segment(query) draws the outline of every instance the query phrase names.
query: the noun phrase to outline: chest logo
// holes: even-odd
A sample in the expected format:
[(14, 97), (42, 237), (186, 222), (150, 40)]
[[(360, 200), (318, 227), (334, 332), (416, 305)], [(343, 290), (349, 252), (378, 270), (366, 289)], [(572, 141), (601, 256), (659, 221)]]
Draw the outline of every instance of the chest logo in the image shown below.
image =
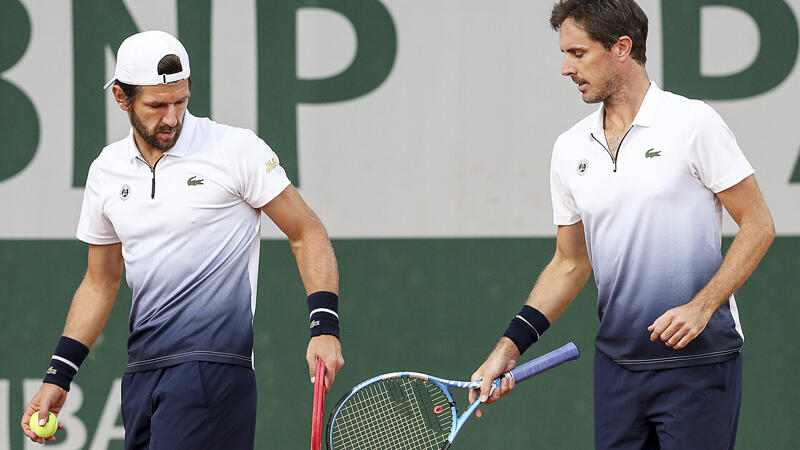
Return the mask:
[(193, 186), (202, 185), (204, 180), (205, 179), (196, 179), (196, 176), (191, 176), (187, 181), (187, 185), (189, 186)]
[(581, 176), (585, 175), (588, 169), (588, 161), (587, 159), (583, 159), (578, 162), (577, 167), (577, 173), (580, 177)]
[(645, 157), (648, 158), (660, 157), (661, 155), (661, 151), (654, 151), (654, 148), (651, 148), (645, 152)]
[(130, 187), (127, 183), (121, 187), (119, 194), (120, 199), (124, 201), (128, 199), (130, 195)]
[(265, 163), (265, 165), (266, 173), (270, 173), (273, 170), (279, 166), (278, 160), (274, 158)]

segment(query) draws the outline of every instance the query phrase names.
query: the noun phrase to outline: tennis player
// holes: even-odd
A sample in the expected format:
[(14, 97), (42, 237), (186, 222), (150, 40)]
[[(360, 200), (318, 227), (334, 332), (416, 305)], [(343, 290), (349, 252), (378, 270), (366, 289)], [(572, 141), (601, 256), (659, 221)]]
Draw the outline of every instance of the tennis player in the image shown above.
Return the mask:
[(127, 113), (132, 127), (127, 137), (104, 148), (90, 168), (76, 237), (89, 244), (87, 272), (74, 297), (65, 326), (40, 389), (27, 406), (20, 425), (31, 441), (42, 442), (28, 427), (29, 416), (38, 409), (45, 419), (49, 411), (58, 413), (67, 396), (73, 377), (106, 323), (116, 295), (124, 266), (133, 297), (129, 319), (128, 362), (122, 382), (122, 409), (126, 449), (253, 449), (256, 419), (256, 382), (253, 367), (253, 330), (260, 243), (260, 216), (263, 211), (288, 237), (309, 299), (311, 336), (306, 353), (312, 382), (317, 360), (325, 360), (327, 389), (344, 362), (338, 337), (338, 274), (335, 256), (324, 226), (290, 183), (274, 151), (254, 133), (193, 116), (187, 109), (191, 93), (190, 64), (184, 45), (166, 32), (150, 31), (129, 36), (119, 47), (114, 77), (108, 84), (120, 108)]
[[(645, 67), (648, 18), (633, 0), (561, 0), (553, 7), (550, 23), (559, 33), (559, 44), (564, 56), (561, 72), (575, 83), (584, 103), (600, 103), (600, 108), (558, 137), (553, 149), (550, 178), (557, 247), (553, 259), (542, 272), (522, 310), (514, 317), (493, 352), (471, 378), (483, 380), (482, 389), (469, 395), (491, 403), (515, 387), (508, 379), (490, 397), (489, 382), (515, 365), (517, 359), (562, 314), (593, 272), (598, 290), (599, 325), (594, 364), (595, 444), (596, 449), (730, 449), (734, 447), (742, 388), (742, 330), (733, 293), (746, 281), (774, 239), (774, 226), (750, 166), (722, 118), (705, 103), (661, 90), (648, 76)], [(722, 205), (740, 227), (724, 260), (721, 253)]]

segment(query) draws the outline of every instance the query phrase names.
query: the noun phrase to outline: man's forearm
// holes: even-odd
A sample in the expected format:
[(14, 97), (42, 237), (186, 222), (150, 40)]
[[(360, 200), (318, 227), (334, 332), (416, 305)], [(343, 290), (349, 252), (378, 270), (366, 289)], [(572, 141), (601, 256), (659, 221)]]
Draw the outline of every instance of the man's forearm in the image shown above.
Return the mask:
[(552, 324), (566, 309), (583, 287), (587, 281), (591, 272), (591, 266), (587, 262), (573, 262), (556, 256), (541, 273), (530, 294), (526, 303), (542, 312)]
[(775, 235), (774, 226), (771, 220), (761, 220), (743, 223), (724, 259), (719, 269), (702, 290), (691, 301), (696, 303), (710, 316), (718, 308), (727, 301), (734, 292), (739, 289), (751, 274), (766, 252), (773, 240)]
[(106, 245), (90, 245), (88, 256), (88, 264), (86, 274), (74, 296), (66, 322), (63, 334), (82, 343), (88, 347), (92, 346), (100, 334), (109, 316), (117, 294), (124, 265), (121, 250), (121, 243)]
[(328, 291), (338, 294), (338, 269), (334, 251), (324, 227), (320, 224), (309, 228), (300, 239), (293, 240), (291, 244), (302, 280), (306, 290), (307, 294), (320, 291)]
[(98, 282), (87, 276), (81, 283), (74, 296), (64, 328), (63, 335), (79, 341), (88, 347), (92, 346), (102, 331), (109, 317), (119, 287), (118, 283), (111, 285)]

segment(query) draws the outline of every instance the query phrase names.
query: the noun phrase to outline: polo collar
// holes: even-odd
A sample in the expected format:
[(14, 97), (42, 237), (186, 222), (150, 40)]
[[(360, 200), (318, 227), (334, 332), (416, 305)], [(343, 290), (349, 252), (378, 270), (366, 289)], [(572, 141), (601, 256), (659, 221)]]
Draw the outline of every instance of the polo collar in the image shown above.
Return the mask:
[[(655, 116), (664, 96), (664, 91), (660, 89), (654, 81), (651, 81), (647, 92), (632, 123), (632, 126), (636, 125), (646, 127), (652, 126)], [(602, 103), (594, 114), (593, 126), (589, 133), (595, 136), (604, 136), (604, 131), (603, 123), (604, 115), (604, 106)]]
[(636, 116), (633, 121), (633, 125), (648, 127), (652, 126), (658, 109), (664, 96), (664, 91), (660, 89), (654, 81), (651, 81), (650, 86)]
[[(184, 115), (181, 133), (175, 145), (163, 154), (179, 157), (185, 156), (191, 144), (195, 131), (197, 119), (187, 110)], [(132, 126), (126, 139), (128, 143), (128, 150), (130, 161), (140, 157), (141, 154), (135, 142), (133, 129)]]

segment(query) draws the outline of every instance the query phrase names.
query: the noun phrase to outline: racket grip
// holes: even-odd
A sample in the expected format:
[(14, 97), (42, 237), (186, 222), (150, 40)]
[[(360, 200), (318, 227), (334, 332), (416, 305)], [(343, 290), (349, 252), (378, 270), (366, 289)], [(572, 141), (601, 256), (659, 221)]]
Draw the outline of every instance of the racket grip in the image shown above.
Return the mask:
[(514, 368), (509, 372), (514, 378), (517, 383), (555, 367), (566, 362), (577, 359), (580, 354), (577, 347), (574, 343), (571, 342), (559, 348), (519, 366)]

